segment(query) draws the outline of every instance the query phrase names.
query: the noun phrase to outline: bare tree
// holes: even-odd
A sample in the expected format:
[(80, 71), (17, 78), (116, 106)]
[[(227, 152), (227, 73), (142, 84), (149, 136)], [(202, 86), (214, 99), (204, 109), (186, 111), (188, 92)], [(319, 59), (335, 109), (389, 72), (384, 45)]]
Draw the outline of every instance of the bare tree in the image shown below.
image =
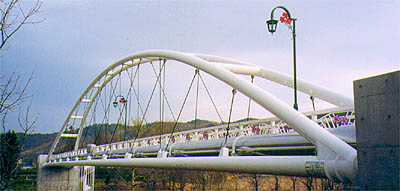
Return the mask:
[(303, 178), (299, 181), (301, 182), (305, 185), (307, 190), (310, 191), (311, 191), (313, 187), (313, 183), (315, 179), (314, 177), (307, 177)]
[(321, 179), (321, 188), (319, 188), (323, 191), (328, 190), (333, 190), (333, 185), (334, 187), (333, 181), (332, 181), (328, 179)]
[[(10, 38), (26, 24), (32, 24), (37, 23), (42, 21), (31, 21), (32, 16), (36, 14), (39, 10), (41, 6), (42, 2), (38, 0), (34, 3), (32, 7), (28, 9), (24, 8), (23, 3), (19, 0), (0, 0), (0, 10), (1, 14), (0, 21), (0, 35), (1, 39), (0, 46), (0, 51), (2, 51), (5, 47)], [(21, 81), (21, 76), (14, 71), (10, 75), (6, 76), (0, 72), (0, 116), (3, 133), (5, 132), (5, 126), (7, 115), (11, 112), (15, 111), (15, 108), (31, 96), (26, 94), (27, 90), (32, 78), (32, 74), (25, 83)]]
[(39, 10), (41, 6), (42, 2), (38, 0), (35, 3), (30, 9), (26, 10), (20, 0), (0, 0), (0, 4), (1, 8), (0, 9), (1, 13), (0, 28), (1, 42), (0, 46), (0, 50), (2, 50), (10, 38), (26, 24), (33, 24), (41, 21), (31, 21), (31, 17), (36, 14)]
[[(18, 135), (13, 131), (9, 130), (6, 134), (6, 125), (8, 114), (11, 112), (15, 112), (16, 108), (26, 101), (31, 96), (27, 94), (27, 90), (32, 78), (32, 74), (26, 82), (21, 82), (21, 76), (14, 71), (10, 74), (6, 76), (0, 70), (0, 124), (2, 128), (0, 150), (2, 153), (0, 157), (2, 173), (0, 177), (1, 181), (1, 190), (7, 190), (10, 185), (10, 181), (21, 163), (20, 160), (20, 153), (22, 150), (26, 136), (34, 130), (37, 118), (37, 117), (31, 119), (30, 115), (31, 103), (27, 106), (25, 112), (21, 114), (21, 107), (18, 117), (18, 123), (24, 133), (23, 134), (22, 140), (14, 139)], [(37, 0), (35, 4), (30, 9), (26, 10), (20, 0), (0, 0), (0, 10), (1, 14), (0, 19), (0, 35), (1, 39), (0, 46), (0, 51), (2, 51), (10, 38), (26, 24), (32, 24), (38, 22), (31, 21), (31, 17), (38, 12), (41, 6), (41, 2)], [(12, 157), (6, 155), (6, 153), (12, 153)], [(2, 170), (9, 169), (6, 171)]]
[(0, 111), (1, 123), (3, 131), (4, 134), (6, 126), (5, 125), (7, 117), (9, 113), (15, 111), (16, 107), (18, 106), (31, 96), (27, 94), (27, 89), (29, 85), (32, 78), (31, 76), (26, 82), (21, 85), (20, 81), (22, 76), (18, 75), (15, 71), (13, 72), (12, 72), (10, 76), (5, 79), (3, 84), (3, 78), (6, 76), (0, 76)]
[(36, 126), (36, 123), (39, 115), (32, 117), (31, 114), (32, 99), (31, 99), (24, 112), (21, 111), (21, 108), (20, 108), (18, 116), (18, 122), (21, 129), (22, 129), (23, 135), (20, 141), (20, 146), (21, 150), (23, 150), (26, 137), (33, 132)]
[(192, 189), (195, 190), (206, 190), (206, 186), (207, 182), (205, 175), (204, 177), (205, 171), (192, 171), (190, 174), (190, 178), (193, 185)]
[(258, 191), (260, 187), (263, 183), (262, 184), (263, 176), (260, 174), (250, 174), (245, 176), (247, 176), (247, 181), (250, 185), (255, 191)]
[[(23, 136), (18, 138), (17, 132), (9, 130), (8, 132), (0, 133), (0, 167), (1, 171), (0, 176), (0, 190), (6, 190), (13, 185), (10, 180), (14, 179), (16, 177), (16, 173), (22, 163), (23, 159), (20, 154), (23, 149), (25, 139), (28, 134), (32, 132), (35, 127), (37, 117), (32, 120), (30, 116), (30, 110), (32, 101), (26, 108), (25, 112), (22, 116), (21, 109), (19, 113), (18, 120), (19, 124), (23, 131)], [(6, 117), (6, 114), (2, 113), (5, 114), (1, 117)], [(2, 123), (4, 128), (4, 123), (4, 119)]]
[(279, 180), (278, 175), (273, 176), (275, 177), (275, 191), (279, 191)]
[(298, 177), (294, 176), (290, 176), (289, 178), (291, 179), (292, 183), (292, 187), (293, 191), (297, 190), (296, 189), (296, 183), (298, 179)]

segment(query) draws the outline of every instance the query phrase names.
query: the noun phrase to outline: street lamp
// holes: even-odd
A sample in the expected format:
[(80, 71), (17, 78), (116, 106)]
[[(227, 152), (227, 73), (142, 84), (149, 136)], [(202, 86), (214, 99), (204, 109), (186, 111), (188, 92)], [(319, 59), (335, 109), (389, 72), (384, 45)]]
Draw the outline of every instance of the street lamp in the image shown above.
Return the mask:
[(266, 21), (267, 27), (269, 32), (273, 34), (276, 30), (277, 28), (278, 20), (274, 20), (274, 11), (279, 8), (284, 10), (285, 11), (281, 17), (280, 16), (280, 21), (289, 25), (290, 25), (292, 21), (293, 23), (292, 27), (289, 26), (292, 32), (293, 42), (293, 57), (294, 77), (294, 106), (293, 104), (294, 109), (298, 110), (297, 97), (297, 89), (296, 70), (296, 39), (295, 24), (296, 18), (291, 17), (290, 13), (287, 8), (286, 8), (282, 6), (278, 6), (274, 8), (273, 8), (271, 12), (271, 19)]
[(125, 116), (124, 129), (125, 131), (124, 136), (124, 140), (126, 140), (126, 131), (127, 115), (127, 100), (124, 96), (120, 95), (119, 95), (117, 96), (116, 96), (114, 100), (113, 105), (115, 108), (119, 106), (118, 105), (119, 103), (124, 105), (125, 111)]
[(272, 33), (274, 33), (276, 30), (277, 25), (278, 21), (279, 20), (275, 20), (271, 19), (272, 20), (268, 20), (267, 23), (268, 31)]

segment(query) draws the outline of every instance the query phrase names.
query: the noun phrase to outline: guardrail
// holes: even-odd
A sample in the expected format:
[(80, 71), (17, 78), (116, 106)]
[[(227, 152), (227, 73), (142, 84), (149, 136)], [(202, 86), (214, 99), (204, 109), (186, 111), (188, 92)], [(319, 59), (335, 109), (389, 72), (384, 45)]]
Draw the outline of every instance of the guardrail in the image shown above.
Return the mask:
[[(107, 152), (115, 150), (128, 149), (132, 151), (134, 148), (155, 146), (160, 144), (165, 145), (170, 141), (170, 144), (177, 143), (182, 143), (198, 141), (213, 140), (225, 138), (226, 132), (227, 124), (222, 125), (198, 129), (183, 131), (174, 133), (172, 137), (168, 134), (154, 136), (132, 140), (118, 142), (90, 147), (90, 152)], [(236, 137), (260, 135), (269, 136), (287, 135), (292, 134), (297, 134), (295, 131), (278, 118), (274, 117), (270, 118), (232, 123), (231, 123), (228, 137), (231, 138)], [(355, 121), (354, 109), (350, 108), (337, 108), (333, 109), (323, 110), (319, 111), (307, 112), (303, 113), (324, 128), (336, 128), (343, 125), (353, 125)], [(52, 155), (49, 162), (54, 162), (73, 159), (79, 160), (79, 156), (83, 156), (88, 154), (88, 148), (83, 148), (81, 149)]]

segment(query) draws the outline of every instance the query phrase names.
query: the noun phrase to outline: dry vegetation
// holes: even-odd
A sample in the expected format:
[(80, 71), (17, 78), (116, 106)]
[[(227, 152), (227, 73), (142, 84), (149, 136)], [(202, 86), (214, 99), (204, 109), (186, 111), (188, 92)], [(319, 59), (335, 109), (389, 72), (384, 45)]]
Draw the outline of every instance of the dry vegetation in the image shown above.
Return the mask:
[(166, 169), (120, 168), (96, 168), (96, 177), (95, 190), (285, 190), (344, 190), (349, 189), (349, 185), (345, 185), (340, 183), (335, 183), (327, 179), (317, 178), (294, 177), (270, 175), (254, 174), (229, 173), (223, 172), (201, 171), (196, 171), (185, 169), (178, 169), (170, 170)]

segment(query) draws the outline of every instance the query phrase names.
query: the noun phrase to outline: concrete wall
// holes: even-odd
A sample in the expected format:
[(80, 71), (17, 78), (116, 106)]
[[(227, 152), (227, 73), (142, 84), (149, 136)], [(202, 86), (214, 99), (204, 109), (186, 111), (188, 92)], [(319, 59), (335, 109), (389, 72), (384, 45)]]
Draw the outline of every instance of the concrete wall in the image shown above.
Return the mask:
[(399, 157), (399, 124), (400, 114), (399, 110), (400, 102), (400, 71), (390, 73), (354, 81), (354, 92), (355, 102), (356, 124), (357, 150), (358, 154), (358, 187), (363, 190), (365, 189), (372, 190), (399, 190), (399, 168), (400, 164)]

